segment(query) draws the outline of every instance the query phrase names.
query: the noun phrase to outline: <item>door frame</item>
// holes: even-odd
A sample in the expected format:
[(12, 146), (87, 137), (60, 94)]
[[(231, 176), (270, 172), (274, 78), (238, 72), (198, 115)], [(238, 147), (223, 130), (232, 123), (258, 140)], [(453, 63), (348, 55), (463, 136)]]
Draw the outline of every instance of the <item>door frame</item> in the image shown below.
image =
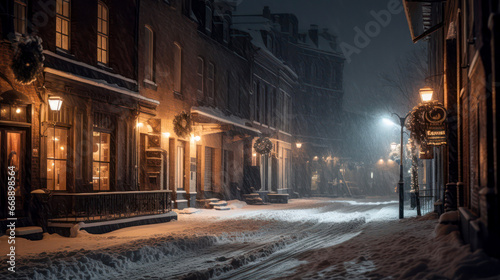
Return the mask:
[[(32, 144), (31, 125), (28, 124), (24, 125), (15, 125), (0, 123), (0, 160), (1, 164), (0, 173), (0, 201), (7, 201), (7, 195), (6, 189), (7, 185), (7, 168), (8, 164), (6, 139), (7, 132), (23, 132), (25, 138), (20, 140), (24, 142), (24, 158), (23, 156), (24, 164), (19, 168), (22, 168), (22, 179), (21, 195), (23, 199), (23, 204), (20, 208), (24, 212), (24, 216), (28, 216), (30, 201), (32, 169), (30, 168), (32, 163)], [(0, 210), (0, 218), (7, 218), (7, 208), (3, 206)], [(23, 146), (21, 142), (21, 144), (21, 149)], [(4, 205), (4, 203), (0, 203), (0, 204)], [(16, 205), (17, 210), (18, 205)], [(17, 218), (18, 213), (16, 213)]]

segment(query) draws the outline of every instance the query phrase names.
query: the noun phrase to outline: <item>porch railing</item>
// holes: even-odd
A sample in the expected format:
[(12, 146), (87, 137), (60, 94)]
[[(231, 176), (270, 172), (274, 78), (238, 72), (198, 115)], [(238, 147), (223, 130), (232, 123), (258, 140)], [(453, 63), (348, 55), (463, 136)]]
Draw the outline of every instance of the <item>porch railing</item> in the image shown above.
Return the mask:
[(147, 215), (160, 214), (166, 213), (171, 211), (171, 190), (162, 190), (160, 191), (140, 191), (118, 192), (80, 193), (52, 193), (45, 201), (49, 219), (53, 222), (96, 222)]
[(422, 215), (429, 213), (434, 211), (434, 203), (435, 201), (432, 190), (428, 189), (424, 189), (426, 190), (420, 190), (419, 193), (420, 202)]

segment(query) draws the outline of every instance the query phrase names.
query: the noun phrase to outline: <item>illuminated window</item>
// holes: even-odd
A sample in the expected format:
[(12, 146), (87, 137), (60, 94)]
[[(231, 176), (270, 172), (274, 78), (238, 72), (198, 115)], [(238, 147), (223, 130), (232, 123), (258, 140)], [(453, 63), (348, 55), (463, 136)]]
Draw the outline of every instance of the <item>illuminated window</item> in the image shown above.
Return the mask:
[(68, 131), (67, 129), (55, 127), (48, 129), (47, 134), (47, 187), (49, 190), (60, 191), (65, 191), (67, 187), (67, 183), (66, 179), (67, 175), (67, 170), (68, 138)]
[(154, 81), (153, 72), (153, 64), (154, 58), (153, 60), (154, 42), (154, 34), (152, 30), (149, 26), (145, 26), (145, 44), (144, 48), (145, 72), (145, 79), (147, 80)]
[(109, 24), (109, 18), (108, 9), (102, 2), (98, 2), (98, 12), (97, 47), (97, 58), (98, 62), (105, 64), (109, 63), (108, 62), (108, 46)]
[(14, 29), (16, 33), (18, 33), (22, 34), (26, 33), (26, 1), (22, 0), (16, 0), (14, 3)]
[(65, 50), (69, 50), (70, 30), (70, 0), (57, 0), (56, 13), (57, 13), (56, 20), (56, 45), (57, 47)]
[(93, 184), (93, 191), (109, 191), (110, 189), (110, 134), (101, 132), (93, 131), (93, 164), (92, 168)]

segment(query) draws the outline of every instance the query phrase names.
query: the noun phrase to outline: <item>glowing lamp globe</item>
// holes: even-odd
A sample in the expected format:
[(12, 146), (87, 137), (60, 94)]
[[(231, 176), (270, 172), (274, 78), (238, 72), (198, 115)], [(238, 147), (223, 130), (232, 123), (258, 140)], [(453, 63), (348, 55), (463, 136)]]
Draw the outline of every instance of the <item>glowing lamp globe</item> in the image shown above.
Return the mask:
[(419, 90), (419, 91), (422, 102), (428, 102), (432, 100), (433, 93), (433, 89), (429, 87), (426, 87)]
[(64, 100), (60, 97), (56, 96), (50, 96), (48, 100), (49, 106), (52, 111), (60, 111), (63, 101)]

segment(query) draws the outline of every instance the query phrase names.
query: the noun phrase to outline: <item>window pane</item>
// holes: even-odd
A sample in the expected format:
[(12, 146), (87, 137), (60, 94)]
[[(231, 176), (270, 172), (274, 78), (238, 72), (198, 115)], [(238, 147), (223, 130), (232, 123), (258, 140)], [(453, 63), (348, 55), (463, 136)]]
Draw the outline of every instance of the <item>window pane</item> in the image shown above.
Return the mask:
[(107, 38), (103, 37), (101, 40), (102, 46), (101, 45), (102, 49), (106, 50), (107, 48)]
[(47, 131), (47, 157), (50, 158), (54, 158), (54, 143), (59, 140), (55, 138), (54, 133), (54, 128), (49, 128)]
[(102, 19), (107, 20), (108, 17), (107, 12), (107, 8), (103, 6), (102, 7)]
[(102, 6), (99, 2), (98, 4), (98, 18), (102, 18), (102, 14), (101, 11), (102, 10)]
[(54, 169), (55, 175), (55, 182), (54, 190), (66, 190), (66, 161), (64, 160), (56, 160), (55, 163), (55, 171)]
[(61, 20), (58, 16), (56, 19), (56, 30), (57, 32), (61, 32), (62, 31), (61, 24)]
[(109, 163), (101, 163), (100, 166), (100, 190), (109, 190)]
[(62, 48), (67, 50), (69, 49), (68, 46), (68, 36), (63, 36), (62, 39)]
[(55, 165), (54, 160), (48, 160), (47, 163), (47, 188), (50, 190), (54, 190), (54, 181), (55, 183), (54, 177), (54, 173)]
[(93, 132), (93, 160), (95, 161), (99, 161), (100, 147), (100, 132)]
[(63, 6), (63, 14), (64, 16), (69, 17), (69, 2), (64, 1)]
[(93, 172), (92, 174), (93, 178), (92, 183), (93, 181), (93, 189), (94, 191), (99, 190), (99, 174), (100, 176), (99, 168), (99, 164), (98, 162), (94, 162), (93, 165)]
[(66, 35), (68, 34), (68, 21), (64, 20), (62, 20), (62, 33)]
[(60, 33), (56, 33), (56, 46), (60, 48), (62, 47), (61, 33), (60, 35)]
[(102, 33), (107, 35), (108, 33), (108, 28), (107, 23), (108, 22), (104, 21), (102, 23)]
[(62, 0), (57, 0), (56, 11), (58, 14), (62, 14)]
[(110, 160), (110, 134), (106, 133), (101, 133), (101, 156), (100, 161), (109, 162)]
[(108, 60), (107, 55), (107, 51), (102, 51), (102, 62), (107, 64)]
[(66, 159), (67, 157), (67, 138), (68, 130), (64, 129), (56, 129), (55, 145), (55, 149), (56, 159)]
[(102, 32), (102, 28), (101, 27), (102, 21), (100, 20), (98, 20), (98, 32)]

